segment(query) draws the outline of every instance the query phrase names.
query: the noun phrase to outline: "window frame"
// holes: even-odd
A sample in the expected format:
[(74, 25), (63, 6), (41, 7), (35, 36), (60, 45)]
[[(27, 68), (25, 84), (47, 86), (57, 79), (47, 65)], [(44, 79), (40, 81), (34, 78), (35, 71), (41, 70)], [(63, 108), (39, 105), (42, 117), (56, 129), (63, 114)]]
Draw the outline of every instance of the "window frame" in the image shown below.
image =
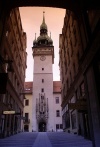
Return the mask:
[[(59, 97), (55, 97), (55, 103), (58, 104), (59, 104)], [(57, 101), (58, 99), (58, 103)]]
[(42, 79), (42, 83), (44, 83), (44, 79)]
[(60, 110), (56, 110), (56, 117), (60, 117)]
[(60, 128), (59, 124), (56, 124), (56, 130)]
[(44, 88), (41, 88), (41, 92), (44, 92)]
[(29, 106), (29, 100), (27, 98), (25, 101), (25, 106)]

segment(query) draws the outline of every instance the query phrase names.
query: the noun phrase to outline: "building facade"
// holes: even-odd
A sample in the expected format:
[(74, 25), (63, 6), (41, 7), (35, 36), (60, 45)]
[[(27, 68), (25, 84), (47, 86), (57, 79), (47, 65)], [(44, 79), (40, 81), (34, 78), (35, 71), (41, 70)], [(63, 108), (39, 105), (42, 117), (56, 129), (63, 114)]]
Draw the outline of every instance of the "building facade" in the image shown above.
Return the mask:
[(61, 88), (62, 90), (61, 94), (62, 102), (63, 127), (64, 130), (73, 133), (81, 135), (94, 141), (92, 143), (98, 146), (98, 142), (100, 137), (100, 133), (99, 120), (100, 116), (99, 115), (100, 108), (99, 97), (99, 93), (98, 88), (100, 84), (99, 80), (100, 82), (99, 61), (100, 61), (98, 57), (100, 54), (100, 45), (99, 41), (100, 31), (99, 27), (100, 23), (100, 11), (84, 11), (83, 14), (77, 15), (71, 11), (66, 10), (66, 14), (64, 20), (64, 25), (62, 30), (62, 34), (60, 34), (59, 45), (60, 48), (59, 53), (60, 61), (59, 61), (61, 80), (62, 84)]
[(31, 131), (41, 132), (44, 131), (58, 131), (62, 130), (62, 125), (61, 108), (60, 103), (61, 105), (61, 96), (60, 91), (61, 93), (60, 86), (60, 81), (58, 82), (53, 82), (53, 71), (52, 66), (54, 62), (54, 48), (52, 39), (48, 35), (48, 29), (46, 24), (44, 14), (43, 17), (43, 21), (40, 27), (40, 35), (39, 37), (33, 41), (33, 48), (32, 46), (34, 62), (33, 83), (33, 88), (32, 103), (32, 107), (31, 112), (32, 110), (32, 116), (31, 120), (32, 122), (32, 126)]
[(24, 87), (25, 93), (24, 106), (24, 110), (23, 115), (25, 118), (23, 121), (23, 131), (26, 132), (32, 132), (32, 104), (33, 90), (33, 82), (25, 82), (25, 86), (24, 84), (25, 89)]
[[(24, 110), (23, 115), (25, 119), (23, 121), (23, 131), (27, 132), (38, 131), (54, 131), (58, 132), (62, 131), (62, 121), (61, 106), (61, 82), (59, 81), (53, 81), (53, 103), (52, 108), (54, 108), (53, 110), (53, 114), (52, 118), (54, 123), (52, 125), (54, 128), (51, 130), (46, 130), (46, 128), (44, 129), (42, 124), (41, 128), (39, 128), (39, 124), (37, 124), (36, 128), (34, 127), (35, 128), (33, 131), (33, 113), (37, 114), (36, 113), (38, 112), (39, 113), (38, 111), (33, 108), (33, 94), (34, 90), (33, 89), (33, 84), (35, 83), (31, 82), (25, 82), (25, 93), (24, 106)], [(37, 116), (35, 116), (35, 121), (37, 121)], [(50, 106), (48, 102), (48, 110)], [(43, 124), (47, 125), (44, 122), (43, 120)], [(38, 130), (35, 129), (38, 128)], [(36, 105), (37, 107), (37, 104)], [(39, 105), (38, 106), (39, 108)], [(49, 110), (48, 111), (49, 113)]]
[[(24, 94), (23, 96), (25, 78), (26, 62), (27, 55), (26, 50), (26, 34), (27, 33), (23, 32), (20, 15), (19, 10), (17, 7), (16, 9), (12, 9), (12, 10), (8, 17), (6, 18), (4, 26), (3, 25), (4, 30), (2, 36), (2, 42), (0, 45), (0, 137), (4, 137), (12, 135), (21, 131), (22, 129), (22, 124), (21, 115), (23, 115), (23, 110), (24, 104), (23, 106), (24, 98)], [(14, 110), (15, 114), (6, 114), (5, 111), (8, 111), (9, 113)], [(3, 17), (2, 20), (3, 22)]]

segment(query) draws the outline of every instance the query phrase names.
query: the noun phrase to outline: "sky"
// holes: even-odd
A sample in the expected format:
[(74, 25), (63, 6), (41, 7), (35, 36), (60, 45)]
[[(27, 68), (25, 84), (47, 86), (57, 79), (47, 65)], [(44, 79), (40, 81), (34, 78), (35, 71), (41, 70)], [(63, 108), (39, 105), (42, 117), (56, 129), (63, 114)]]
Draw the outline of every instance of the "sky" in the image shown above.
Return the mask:
[(19, 10), (20, 10), (20, 14), (22, 23), (22, 26), (25, 33), (26, 31), (27, 39), (27, 46), (26, 50), (27, 54), (27, 63), (26, 76), (25, 81), (27, 82), (29, 81), (33, 81), (33, 70), (34, 60), (32, 55), (32, 51), (33, 41), (35, 38), (35, 32), (37, 38), (40, 34), (40, 25), (42, 24), (43, 16), (43, 11), (45, 11), (45, 23), (47, 24), (48, 30), (48, 36), (50, 36), (50, 31), (51, 33), (51, 37), (53, 41), (54, 49), (55, 59), (54, 57), (53, 72), (53, 81), (59, 81), (60, 79), (59, 61), (59, 34), (63, 33), (62, 32), (63, 25), (64, 23), (65, 9), (56, 8), (44, 7), (20, 7)]

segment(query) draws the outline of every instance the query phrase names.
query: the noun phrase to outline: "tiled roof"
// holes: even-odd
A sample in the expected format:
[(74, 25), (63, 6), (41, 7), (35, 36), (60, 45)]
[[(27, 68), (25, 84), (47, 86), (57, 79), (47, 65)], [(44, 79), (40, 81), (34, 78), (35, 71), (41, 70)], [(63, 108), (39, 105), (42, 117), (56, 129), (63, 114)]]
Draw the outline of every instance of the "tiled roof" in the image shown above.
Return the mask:
[[(61, 93), (61, 82), (59, 81), (53, 81), (53, 93)], [(25, 93), (32, 93), (33, 82), (25, 82), (25, 87), (24, 85), (25, 89)]]
[(33, 82), (25, 82), (24, 87), (25, 93), (32, 93)]
[(61, 93), (61, 82), (59, 81), (53, 81), (53, 93)]

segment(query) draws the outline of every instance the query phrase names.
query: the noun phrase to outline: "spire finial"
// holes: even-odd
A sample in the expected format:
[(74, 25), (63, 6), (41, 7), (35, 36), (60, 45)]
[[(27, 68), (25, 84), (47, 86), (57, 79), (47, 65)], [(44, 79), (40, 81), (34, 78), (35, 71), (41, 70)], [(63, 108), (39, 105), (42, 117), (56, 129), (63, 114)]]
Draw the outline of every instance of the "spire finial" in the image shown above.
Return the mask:
[(35, 41), (36, 39), (36, 32), (35, 34)]
[(43, 23), (45, 23), (45, 14), (44, 16), (45, 12), (44, 10), (43, 13)]

